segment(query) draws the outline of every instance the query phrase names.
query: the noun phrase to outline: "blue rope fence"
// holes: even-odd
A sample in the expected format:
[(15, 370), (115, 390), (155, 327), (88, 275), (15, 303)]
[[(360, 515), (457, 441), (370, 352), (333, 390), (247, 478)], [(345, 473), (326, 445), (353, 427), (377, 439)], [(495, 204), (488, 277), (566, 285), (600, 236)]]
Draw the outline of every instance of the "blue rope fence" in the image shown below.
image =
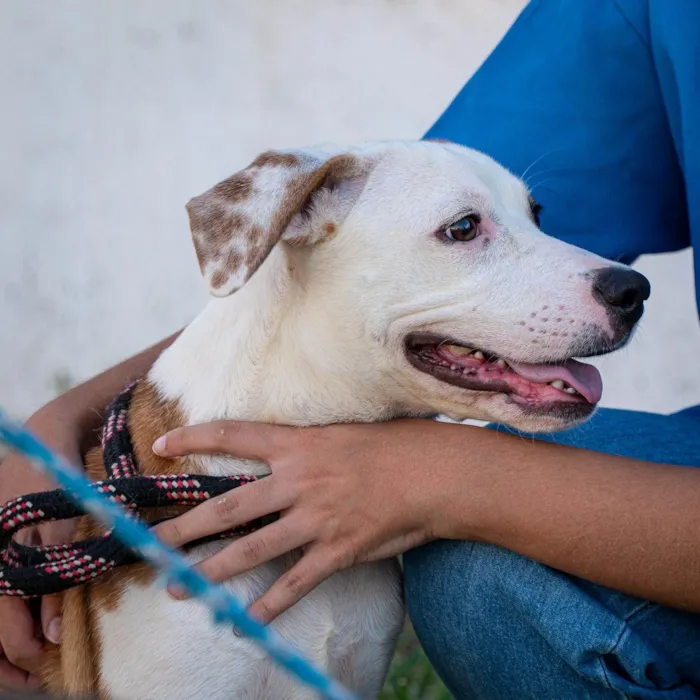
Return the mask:
[(11, 420), (0, 408), (0, 442), (21, 453), (35, 465), (47, 472), (67, 493), (74, 501), (108, 528), (124, 543), (136, 551), (164, 575), (163, 582), (174, 582), (186, 589), (191, 596), (200, 599), (210, 607), (217, 623), (233, 625), (240, 633), (261, 647), (274, 660), (303, 683), (317, 690), (320, 696), (329, 700), (359, 700), (354, 695), (316, 668), (271, 628), (261, 624), (248, 615), (244, 605), (224, 587), (214, 584), (189, 566), (184, 558), (161, 543), (153, 533), (139, 521), (128, 518), (120, 507), (97, 494), (81, 471), (72, 466), (37, 439), (27, 429)]

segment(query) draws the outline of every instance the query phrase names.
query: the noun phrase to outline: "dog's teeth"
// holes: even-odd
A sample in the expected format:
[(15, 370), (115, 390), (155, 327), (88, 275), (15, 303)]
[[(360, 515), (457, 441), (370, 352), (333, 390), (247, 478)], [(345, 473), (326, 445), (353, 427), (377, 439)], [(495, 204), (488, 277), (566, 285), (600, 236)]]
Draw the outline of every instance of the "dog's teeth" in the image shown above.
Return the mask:
[(486, 359), (485, 358), (484, 354), (480, 351), (477, 351), (473, 353), (474, 357), (480, 360)]
[(499, 358), (496, 362), (496, 366), (500, 368), (501, 369), (505, 369), (507, 368), (507, 364), (504, 359)]
[(471, 353), (472, 349), (461, 346), (455, 345), (449, 345), (445, 347), (455, 355), (467, 355)]
[(571, 394), (577, 394), (578, 392), (573, 388), (569, 386), (567, 386), (564, 390), (566, 393)]
[(564, 381), (562, 380), (556, 380), (550, 383), (551, 386), (559, 390), (564, 390), (566, 385)]
[(460, 369), (460, 366), (456, 364), (452, 364), (451, 366), (450, 364), (450, 369), (454, 371)]

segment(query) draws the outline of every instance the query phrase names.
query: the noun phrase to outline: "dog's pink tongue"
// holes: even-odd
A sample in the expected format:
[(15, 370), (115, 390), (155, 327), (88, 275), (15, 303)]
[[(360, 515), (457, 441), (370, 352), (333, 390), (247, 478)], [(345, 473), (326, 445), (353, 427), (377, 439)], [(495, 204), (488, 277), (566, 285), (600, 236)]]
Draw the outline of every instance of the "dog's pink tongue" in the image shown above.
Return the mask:
[(562, 380), (576, 390), (592, 404), (597, 404), (602, 396), (602, 379), (597, 369), (590, 365), (573, 360), (569, 360), (563, 365), (544, 365), (521, 363), (509, 363), (511, 368), (520, 376), (532, 382), (549, 384), (553, 381)]

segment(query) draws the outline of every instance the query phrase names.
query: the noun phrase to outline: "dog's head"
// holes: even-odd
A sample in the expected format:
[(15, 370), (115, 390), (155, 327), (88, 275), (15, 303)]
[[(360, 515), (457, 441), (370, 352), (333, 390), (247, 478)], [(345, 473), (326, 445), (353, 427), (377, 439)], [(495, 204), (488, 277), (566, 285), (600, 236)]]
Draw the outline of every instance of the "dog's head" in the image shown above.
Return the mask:
[(187, 208), (201, 269), (214, 296), (227, 296), (243, 285), (259, 268), (276, 245), (283, 249), (306, 296), (328, 309), (321, 315), (346, 330), (352, 324), (358, 340), (346, 348), (382, 373), (393, 402), (407, 413), (434, 413), (506, 423), (524, 430), (556, 430), (579, 422), (590, 416), (601, 396), (601, 380), (596, 368), (572, 359), (605, 353), (625, 345), (639, 320), (650, 289), (647, 280), (637, 272), (547, 236), (538, 228), (538, 209), (523, 182), (483, 154), (454, 144), (426, 142), (389, 142), (341, 152), (314, 150), (264, 153), (242, 171), (190, 201)]

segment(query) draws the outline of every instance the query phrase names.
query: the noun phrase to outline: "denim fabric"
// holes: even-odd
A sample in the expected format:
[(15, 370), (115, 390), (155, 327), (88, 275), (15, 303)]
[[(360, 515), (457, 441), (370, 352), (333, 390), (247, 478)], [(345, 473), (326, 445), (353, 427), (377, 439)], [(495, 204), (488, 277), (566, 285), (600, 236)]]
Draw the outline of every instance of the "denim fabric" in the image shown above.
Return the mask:
[[(404, 556), (406, 597), (409, 613), (424, 648), (448, 687), (458, 700), (556, 700), (640, 698), (652, 700), (683, 700), (700, 697), (700, 616), (653, 604), (573, 577), (493, 545), (469, 542), (439, 541), (411, 551)], [(628, 411), (602, 410), (586, 425), (540, 439), (646, 460), (700, 467), (700, 406), (669, 417)]]

